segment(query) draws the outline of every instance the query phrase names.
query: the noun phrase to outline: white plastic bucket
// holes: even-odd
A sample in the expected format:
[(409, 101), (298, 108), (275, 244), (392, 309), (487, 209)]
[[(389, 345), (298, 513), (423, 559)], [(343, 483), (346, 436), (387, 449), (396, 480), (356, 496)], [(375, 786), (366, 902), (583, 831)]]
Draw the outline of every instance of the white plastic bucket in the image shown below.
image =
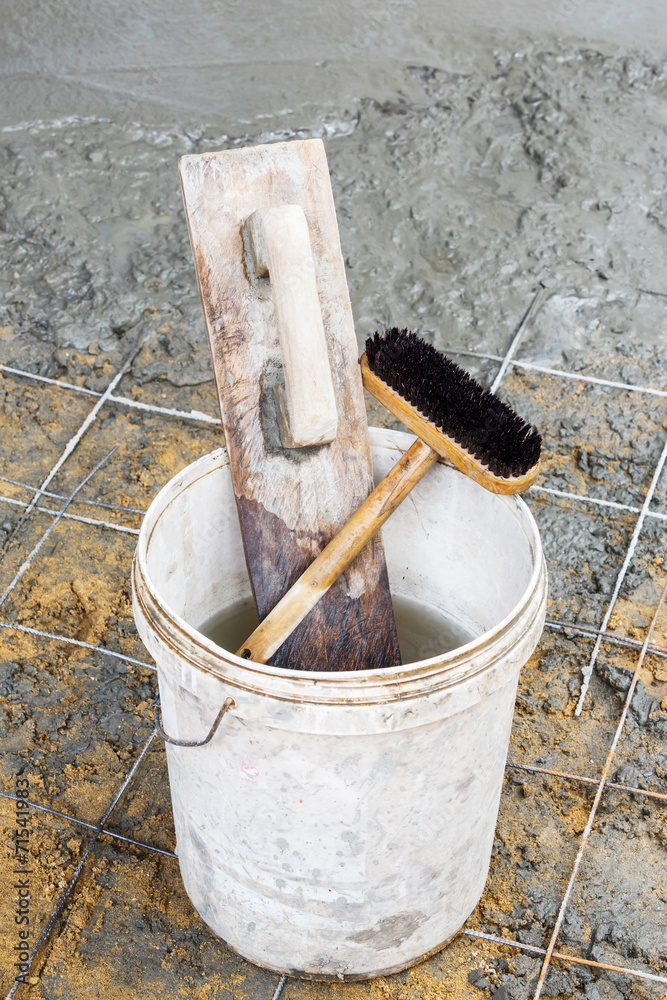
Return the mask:
[[(389, 669), (333, 673), (311, 673), (255, 664), (221, 649), (196, 630), (217, 611), (251, 594), (225, 450), (219, 450), (190, 465), (163, 488), (144, 517), (133, 572), (134, 614), (141, 637), (157, 663), (164, 731), (175, 740), (202, 741), (226, 698), (234, 701), (208, 745), (197, 747), (166, 746), (180, 869), (189, 897), (209, 927), (248, 960), (275, 971), (314, 978), (363, 979), (402, 970), (442, 947), (462, 926), (481, 896), (488, 871), (519, 672), (539, 639), (545, 615), (547, 573), (535, 522), (521, 498), (492, 495), (447, 465), (436, 465), (383, 527), (391, 590), (440, 608), (479, 637), (448, 654)], [(376, 477), (382, 477), (414, 439), (405, 433), (371, 430)]]

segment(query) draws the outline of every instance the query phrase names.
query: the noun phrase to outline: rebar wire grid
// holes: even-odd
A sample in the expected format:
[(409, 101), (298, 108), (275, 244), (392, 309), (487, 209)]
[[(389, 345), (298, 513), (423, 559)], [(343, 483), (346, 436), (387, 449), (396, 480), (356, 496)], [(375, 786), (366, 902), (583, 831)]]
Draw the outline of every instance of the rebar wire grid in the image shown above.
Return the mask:
[[(585, 850), (592, 850), (589, 838), (602, 796), (608, 788), (635, 798), (663, 803), (667, 796), (661, 793), (609, 780), (614, 757), (646, 655), (667, 657), (667, 648), (651, 641), (660, 610), (664, 605), (666, 585), (642, 643), (633, 636), (607, 631), (625, 576), (646, 523), (666, 521), (667, 515), (651, 507), (667, 456), (667, 442), (662, 450), (642, 506), (540, 486), (533, 489), (548, 502), (564, 499), (569, 503), (637, 517), (625, 556), (598, 627), (554, 617), (547, 619), (547, 630), (595, 641), (587, 672), (582, 678), (578, 709), (583, 705), (601, 644), (610, 645), (639, 653), (636, 668), (600, 776), (584, 775), (513, 761), (508, 762), (508, 770), (545, 775), (573, 784), (597, 788), (565, 893), (546, 948), (468, 927), (463, 932), (472, 940), (479, 940), (542, 958), (542, 969), (535, 985), (534, 1000), (540, 999), (548, 970), (553, 963), (608, 970), (627, 978), (667, 984), (667, 977), (619, 964), (603, 963), (555, 949)], [(60, 469), (64, 468), (101, 413), (111, 407), (130, 408), (174, 421), (219, 425), (219, 419), (196, 410), (180, 410), (137, 401), (115, 392), (136, 354), (136, 349), (103, 393), (2, 365), (7, 384), (26, 380), (56, 388), (59, 393), (90, 397), (94, 404), (51, 470), (37, 486), (20, 479), (1, 478), (1, 482), (25, 491), (25, 500), (0, 494), (0, 503), (21, 507), (22, 519), (5, 543), (7, 551), (36, 513), (53, 519), (43, 536), (0, 599), (0, 609), (34, 561), (46, 538), (60, 520), (71, 520), (101, 531), (137, 533), (136, 523), (113, 522), (73, 513), (70, 508), (109, 510), (123, 517), (135, 517), (139, 508), (80, 498), (79, 491), (111, 456), (107, 455), (69, 496), (48, 489)], [(93, 823), (29, 798), (30, 808), (88, 832), (90, 836), (80, 860), (31, 951), (29, 967), (48, 961), (47, 947), (56, 927), (67, 920), (67, 904), (75, 895), (84, 867), (101, 838), (152, 855), (176, 860), (175, 853), (113, 829), (109, 821), (139, 772), (154, 738), (154, 731), (147, 739), (98, 822)], [(597, 378), (596, 376), (547, 368), (517, 357), (524, 333), (545, 299), (544, 289), (538, 288), (503, 358), (478, 352), (455, 352), (499, 365), (492, 387), (496, 391), (506, 374), (515, 368), (547, 374), (553, 377), (604, 386), (609, 389), (640, 394), (647, 400), (667, 398), (666, 390)], [(35, 637), (43, 642), (89, 651), (121, 663), (153, 669), (152, 664), (120, 649), (113, 649), (45, 628), (33, 627), (20, 621), (0, 620), (1, 629)], [(290, 980), (283, 975), (267, 990), (266, 998), (278, 999)], [(11, 999), (22, 985), (16, 980), (5, 997)], [(57, 510), (44, 505), (50, 501), (65, 501)], [(0, 793), (4, 800), (18, 800), (9, 792)], [(324, 996), (329, 987), (321, 986)]]
[[(606, 759), (572, 871), (551, 936), (537, 984), (534, 1000), (539, 1000), (561, 927), (583, 856), (586, 849), (603, 792), (609, 776), (614, 757), (627, 717), (647, 651), (648, 645), (667, 595), (667, 582), (663, 589), (647, 633), (625, 701), (616, 731)], [(644, 977), (667, 983), (667, 977), (651, 976), (643, 972)], [(661, 459), (664, 463), (664, 451)], [(625, 971), (618, 968), (614, 971)]]

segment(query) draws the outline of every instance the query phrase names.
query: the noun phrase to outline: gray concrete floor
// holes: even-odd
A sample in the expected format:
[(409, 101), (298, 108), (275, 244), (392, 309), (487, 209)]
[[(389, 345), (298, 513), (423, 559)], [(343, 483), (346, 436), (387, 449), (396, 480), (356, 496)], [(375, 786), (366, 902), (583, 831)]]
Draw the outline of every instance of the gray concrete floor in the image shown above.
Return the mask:
[[(614, 1000), (665, 996), (667, 728), (667, 615), (660, 611), (645, 658), (640, 653), (665, 583), (667, 376), (665, 369), (665, 64), (662, 9), (612, 4), (580, 4), (542, 40), (540, 26), (514, 44), (522, 7), (473, 7), (478, 23), (462, 7), (447, 10), (470, 44), (450, 44), (436, 7), (390, 8), (390, 28), (364, 6), (352, 32), (344, 8), (333, 8), (325, 44), (314, 10), (303, 15), (296, 43), (268, 59), (287, 28), (273, 13), (213, 3), (187, 14), (144, 8), (18, 8), (5, 11), (6, 55), (0, 183), (0, 375), (0, 529), (5, 542), (0, 568), (1, 817), (7, 859), (14, 852), (18, 788), (29, 788), (30, 947), (49, 929), (18, 997), (273, 997), (456, 997), (532, 998), (545, 951), (556, 940), (544, 996)], [(496, 375), (536, 290), (542, 298), (506, 368), (500, 394), (544, 431), (545, 472), (528, 498), (541, 530), (551, 577), (549, 622), (537, 652), (523, 671), (489, 882), (463, 936), (418, 969), (369, 984), (316, 985), (278, 978), (242, 961), (210, 933), (189, 904), (178, 874), (164, 752), (152, 735), (153, 669), (134, 629), (129, 598), (130, 563), (142, 512), (171, 475), (221, 443), (209, 360), (176, 174), (178, 155), (297, 136), (325, 138), (359, 340), (385, 322), (416, 327), (488, 384)], [(4, 866), (0, 906), (3, 988), (12, 991), (16, 901), (12, 868)], [(573, 867), (637, 666), (639, 677), (576, 877)], [(115, 444), (120, 445), (56, 523), (56, 511)], [(594, 668), (581, 714), (575, 714), (584, 672)], [(211, 24), (224, 16), (230, 35), (212, 37)], [(379, 407), (370, 406), (371, 423), (388, 422)], [(585, 41), (568, 37), (584, 21)]]
[(436, 66), (455, 72), (467, 72), (491, 40), (513, 52), (531, 41), (564, 39), (614, 52), (623, 51), (630, 45), (644, 47), (658, 54), (667, 54), (667, 10), (661, 0), (472, 0), (423, 0), (408, 4), (392, 0), (380, 5), (369, 0), (321, 5), (299, 0), (278, 4), (232, 0), (193, 0), (189, 4), (90, 0), (75, 0), (64, 5), (45, 0), (17, 4), (1, 0), (3, 52), (0, 61), (4, 92), (0, 120), (9, 122), (80, 115), (138, 119), (155, 123), (184, 122), (221, 113), (249, 119), (286, 109), (324, 108), (362, 96), (388, 97), (395, 90), (397, 72), (409, 64)]

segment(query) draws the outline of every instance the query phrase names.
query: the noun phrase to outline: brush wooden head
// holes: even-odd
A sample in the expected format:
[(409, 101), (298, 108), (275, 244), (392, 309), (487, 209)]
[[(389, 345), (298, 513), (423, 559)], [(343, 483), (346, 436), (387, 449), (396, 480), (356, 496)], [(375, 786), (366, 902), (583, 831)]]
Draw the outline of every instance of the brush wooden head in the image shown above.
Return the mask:
[[(426, 361), (430, 361), (432, 351), (447, 364), (439, 366), (436, 381), (440, 394), (436, 408), (440, 427), (436, 425), (414, 400), (408, 399), (371, 370), (367, 353), (360, 360), (363, 384), (374, 397), (443, 458), (449, 461), (463, 473), (491, 492), (499, 494), (521, 493), (534, 483), (540, 468), (539, 451), (541, 440), (538, 433), (476, 382), (470, 376), (413, 334), (406, 348), (418, 354), (427, 348)], [(467, 434), (465, 430), (476, 430), (475, 422), (482, 421), (492, 425), (499, 406), (501, 419), (516, 419), (516, 433), (502, 434), (502, 453), (494, 454), (489, 444), (476, 447), (476, 455), (471, 450), (470, 441), (475, 435)], [(448, 425), (446, 389), (451, 378), (451, 396), (460, 395), (458, 419), (450, 421), (461, 429), (461, 403), (470, 399), (470, 427), (458, 431), (457, 437), (467, 439), (465, 444), (455, 439)], [(427, 362), (419, 381), (419, 391), (415, 393), (428, 401), (431, 388), (423, 388), (429, 381), (429, 370)], [(403, 357), (397, 364), (397, 381), (401, 381)], [(377, 355), (378, 341), (371, 338), (366, 347), (375, 346)], [(395, 332), (401, 336), (408, 331)]]

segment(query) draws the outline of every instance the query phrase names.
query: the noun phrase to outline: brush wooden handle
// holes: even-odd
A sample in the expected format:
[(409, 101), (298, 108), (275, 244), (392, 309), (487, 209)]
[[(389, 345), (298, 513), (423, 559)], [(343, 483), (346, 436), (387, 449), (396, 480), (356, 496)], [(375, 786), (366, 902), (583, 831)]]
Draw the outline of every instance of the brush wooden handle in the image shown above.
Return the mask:
[(297, 448), (328, 443), (335, 438), (337, 430), (337, 411), (316, 280), (316, 276), (306, 217), (301, 205), (289, 204), (256, 210), (247, 220), (246, 226), (254, 257), (255, 279), (269, 278), (275, 308), (279, 340), (282, 351), (285, 387), (275, 386), (283, 446)]
[(264, 664), (281, 645), (360, 552), (369, 540), (438, 459), (438, 453), (418, 438), (332, 540), (314, 560), (299, 579), (277, 604), (238, 651), (237, 655)]

